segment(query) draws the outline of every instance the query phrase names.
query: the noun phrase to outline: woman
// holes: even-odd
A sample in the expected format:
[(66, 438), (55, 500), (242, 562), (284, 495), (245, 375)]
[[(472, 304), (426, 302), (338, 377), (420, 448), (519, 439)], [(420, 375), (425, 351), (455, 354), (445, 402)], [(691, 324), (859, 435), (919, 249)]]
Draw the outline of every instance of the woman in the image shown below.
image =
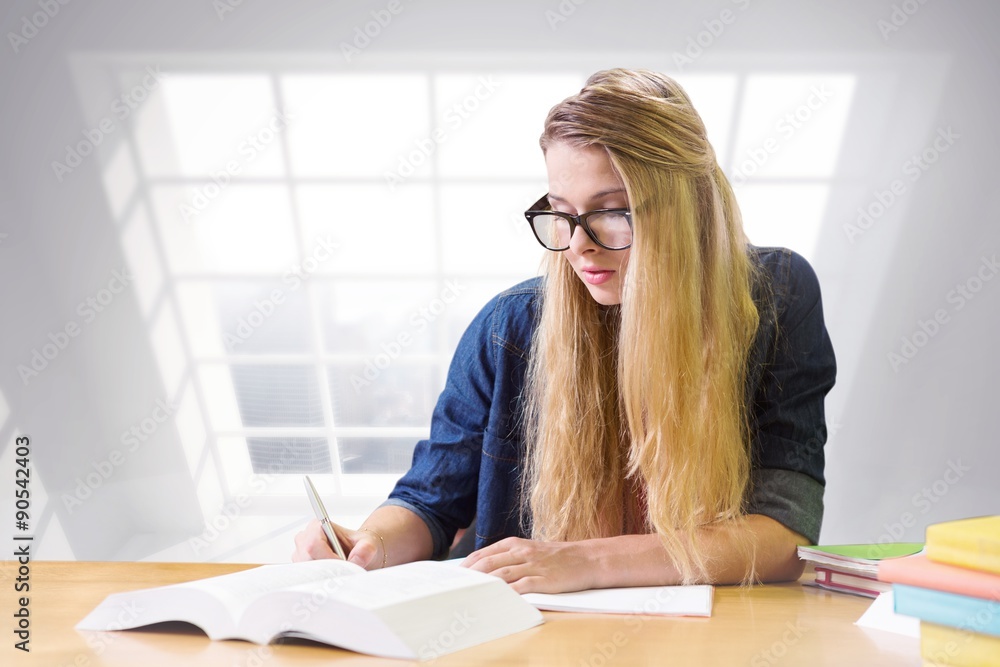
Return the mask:
[[(581, 91), (550, 111), (541, 140), (550, 192), (526, 213), (538, 240), (550, 250), (546, 274), (496, 296), (475, 318), (459, 344), (433, 418), (430, 438), (417, 444), (412, 468), (358, 531), (337, 528), (352, 561), (369, 568), (446, 555), (456, 531), (476, 519), (476, 550), (463, 564), (502, 577), (519, 592), (559, 592), (601, 587), (792, 580), (802, 573), (794, 547), (817, 541), (823, 508), (824, 397), (835, 381), (835, 360), (823, 321), (818, 282), (806, 261), (788, 250), (755, 248), (746, 242), (733, 193), (707, 140), (704, 125), (683, 90), (670, 78), (653, 72), (616, 69), (595, 73)], [(296, 538), (295, 560), (333, 556), (315, 521)]]

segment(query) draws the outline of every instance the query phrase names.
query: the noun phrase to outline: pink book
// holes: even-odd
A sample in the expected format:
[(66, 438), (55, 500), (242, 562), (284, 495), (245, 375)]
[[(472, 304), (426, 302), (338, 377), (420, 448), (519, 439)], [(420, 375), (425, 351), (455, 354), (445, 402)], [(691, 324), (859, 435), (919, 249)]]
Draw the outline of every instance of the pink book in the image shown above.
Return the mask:
[(1000, 600), (1000, 575), (934, 562), (922, 554), (908, 557), (881, 561), (878, 568), (878, 580), (909, 585), (986, 599)]
[(820, 566), (815, 566), (815, 585), (831, 590), (846, 592), (873, 598), (877, 598), (880, 593), (891, 590), (891, 585), (886, 582), (882, 582), (872, 577), (848, 573)]

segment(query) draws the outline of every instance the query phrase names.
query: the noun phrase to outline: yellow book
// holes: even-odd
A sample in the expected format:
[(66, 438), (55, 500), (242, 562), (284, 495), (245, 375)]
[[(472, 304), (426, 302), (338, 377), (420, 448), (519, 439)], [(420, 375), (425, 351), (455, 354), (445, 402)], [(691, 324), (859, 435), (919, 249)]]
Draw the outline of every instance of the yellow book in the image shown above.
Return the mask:
[(925, 666), (972, 667), (1000, 667), (1000, 636), (987, 635), (922, 621), (920, 627), (921, 656)]
[(933, 561), (972, 569), (1000, 574), (1000, 515), (966, 519), (929, 525), (926, 530), (926, 556)]

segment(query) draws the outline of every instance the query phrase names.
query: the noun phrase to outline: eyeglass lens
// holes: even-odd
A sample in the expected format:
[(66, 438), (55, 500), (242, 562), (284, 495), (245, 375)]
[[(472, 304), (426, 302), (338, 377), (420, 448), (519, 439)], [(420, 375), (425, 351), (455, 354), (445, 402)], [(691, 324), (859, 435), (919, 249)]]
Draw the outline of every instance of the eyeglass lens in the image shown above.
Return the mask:
[[(586, 221), (591, 231), (602, 245), (612, 248), (622, 248), (628, 246), (632, 239), (632, 231), (627, 218), (624, 214), (613, 212), (603, 212), (587, 215)], [(534, 217), (534, 229), (546, 247), (563, 249), (569, 246), (570, 236), (570, 222), (561, 216), (541, 214)]]

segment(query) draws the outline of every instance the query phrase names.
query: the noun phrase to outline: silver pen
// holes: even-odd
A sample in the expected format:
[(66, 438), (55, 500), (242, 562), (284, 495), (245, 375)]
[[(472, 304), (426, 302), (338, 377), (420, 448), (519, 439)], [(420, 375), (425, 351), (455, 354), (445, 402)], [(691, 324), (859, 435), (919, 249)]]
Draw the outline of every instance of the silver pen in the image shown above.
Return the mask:
[(321, 499), (310, 478), (306, 475), (304, 481), (306, 492), (314, 511), (331, 546), (336, 553), (341, 559), (346, 560), (346, 556), (342, 546), (334, 531), (327, 513)]

